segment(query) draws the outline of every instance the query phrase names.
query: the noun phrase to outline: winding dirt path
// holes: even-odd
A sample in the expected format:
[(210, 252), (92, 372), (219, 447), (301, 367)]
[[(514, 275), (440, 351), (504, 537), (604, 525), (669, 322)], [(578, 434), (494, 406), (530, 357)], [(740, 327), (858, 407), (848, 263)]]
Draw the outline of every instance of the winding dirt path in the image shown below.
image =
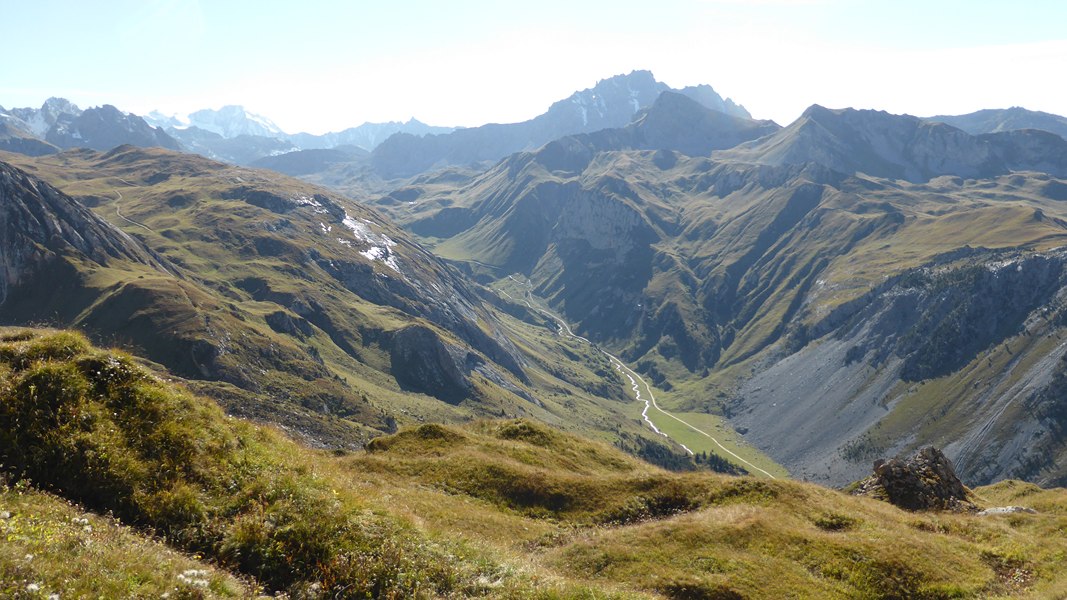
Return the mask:
[[(557, 335), (565, 335), (588, 344), (608, 358), (618, 372), (629, 379), (635, 399), (646, 404), (642, 414), (643, 419), (654, 432), (676, 443), (693, 456), (693, 451), (683, 444), (658, 428), (647, 414), (651, 409), (678, 422), (695, 432), (711, 440), (722, 452), (728, 455), (753, 472), (758, 472), (772, 479), (777, 479), (773, 474), (751, 463), (727, 448), (716, 438), (709, 433), (665, 410), (658, 405), (651, 387), (638, 373), (629, 367), (618, 358), (604, 350), (585, 337), (577, 335), (563, 319), (550, 311), (534, 305), (524, 298), (522, 302), (528, 307), (552, 319), (557, 325)], [(529, 282), (520, 281), (511, 275), (507, 277), (521, 286), (530, 286)], [(497, 290), (513, 302), (519, 302), (504, 290)], [(640, 387), (644, 388), (647, 398), (643, 397)]]
[[(118, 217), (126, 222), (144, 229), (151, 232), (155, 231), (144, 224), (131, 219), (122, 214), (120, 208), (120, 204), (123, 199), (122, 193), (117, 190), (113, 190), (116, 195), (115, 212)], [(136, 187), (135, 185), (121, 178), (118, 180), (129, 186)]]

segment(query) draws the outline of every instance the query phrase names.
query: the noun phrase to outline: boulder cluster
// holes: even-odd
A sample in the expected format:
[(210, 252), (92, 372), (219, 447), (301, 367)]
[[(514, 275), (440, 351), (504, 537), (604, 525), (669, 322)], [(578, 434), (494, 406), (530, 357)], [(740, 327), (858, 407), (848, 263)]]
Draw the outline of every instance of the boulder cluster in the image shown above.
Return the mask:
[(977, 509), (971, 498), (971, 493), (956, 475), (949, 459), (939, 449), (930, 446), (919, 449), (911, 458), (880, 460), (874, 462), (874, 473), (857, 484), (852, 494), (867, 496), (887, 501), (901, 508), (909, 510), (944, 510), (971, 512)]

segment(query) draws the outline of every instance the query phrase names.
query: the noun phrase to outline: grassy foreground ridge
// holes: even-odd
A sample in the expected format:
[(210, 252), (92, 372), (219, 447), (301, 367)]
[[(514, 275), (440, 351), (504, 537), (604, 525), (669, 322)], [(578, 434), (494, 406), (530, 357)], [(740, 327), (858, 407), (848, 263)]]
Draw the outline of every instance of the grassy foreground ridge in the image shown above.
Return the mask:
[(908, 513), (886, 504), (803, 483), (701, 473), (671, 473), (646, 464), (605, 444), (569, 435), (530, 420), (477, 421), (461, 427), (426, 424), (373, 440), (364, 451), (342, 454), (307, 449), (272, 430), (226, 416), (217, 406), (142, 368), (130, 355), (93, 348), (81, 335), (69, 332), (0, 330), (0, 458), (5, 476), (0, 498), (0, 594), (17, 597), (94, 596), (244, 597), (283, 590), (293, 597), (413, 597), (924, 598), (1053, 597), (1067, 594), (1067, 578), (1061, 568), (1067, 552), (1067, 493), (1011, 481), (975, 490), (982, 505), (1030, 505), (1040, 513), (982, 517), (941, 513)]

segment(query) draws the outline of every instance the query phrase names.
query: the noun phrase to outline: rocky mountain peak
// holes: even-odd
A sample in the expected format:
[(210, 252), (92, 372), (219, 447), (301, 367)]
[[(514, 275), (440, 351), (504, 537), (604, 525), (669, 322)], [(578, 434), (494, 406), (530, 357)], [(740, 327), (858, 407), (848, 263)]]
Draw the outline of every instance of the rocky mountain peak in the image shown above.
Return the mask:
[(553, 104), (547, 113), (535, 120), (544, 121), (562, 134), (568, 133), (589, 132), (611, 127), (621, 127), (630, 121), (633, 116), (643, 108), (651, 105), (662, 92), (671, 89), (666, 84), (656, 81), (650, 71), (634, 71), (625, 75), (619, 75), (598, 81), (594, 87), (576, 92), (569, 97)]
[(179, 151), (182, 145), (161, 130), (150, 126), (144, 119), (135, 115), (124, 113), (110, 104), (82, 111), (79, 115), (64, 114), (54, 123), (45, 136), (46, 141), (62, 148), (86, 147), (106, 151), (124, 144), (147, 147), (161, 147)]
[(716, 92), (712, 86), (705, 84), (701, 84), (696, 86), (688, 86), (677, 91), (680, 93), (694, 100), (707, 108), (725, 113), (733, 116), (751, 119), (752, 115), (742, 106), (736, 103), (730, 98), (724, 98)]
[(83, 111), (74, 103), (64, 98), (56, 97), (49, 97), (43, 104), (41, 108), (41, 112), (53, 115), (65, 114), (78, 115)]
[(51, 128), (62, 118), (72, 119), (80, 115), (82, 111), (78, 106), (66, 99), (57, 97), (50, 97), (38, 108), (27, 107), (23, 108), (14, 108), (7, 111), (10, 116), (22, 122), (21, 128), (31, 132), (34, 136), (43, 139)]

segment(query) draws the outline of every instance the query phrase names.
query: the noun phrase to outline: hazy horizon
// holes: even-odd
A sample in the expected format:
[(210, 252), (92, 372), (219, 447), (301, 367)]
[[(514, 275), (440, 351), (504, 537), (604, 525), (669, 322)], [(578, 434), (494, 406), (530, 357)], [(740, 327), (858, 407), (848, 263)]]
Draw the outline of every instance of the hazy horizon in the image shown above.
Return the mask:
[(707, 83), (758, 117), (788, 124), (811, 104), (874, 109), (925, 116), (1016, 106), (1067, 115), (1067, 101), (1054, 74), (1067, 62), (1066, 5), (1041, 0), (1008, 10), (994, 2), (849, 2), (845, 0), (664, 0), (652, 12), (633, 2), (541, 3), (536, 6), (502, 6), (481, 0), (442, 5), (426, 2), (335, 6), (328, 1), (203, 3), (196, 0), (112, 1), (78, 4), (49, 0), (8, 8), (3, 50), (19, 59), (3, 66), (0, 106), (39, 106), (48, 96), (64, 97), (83, 107), (107, 104), (142, 115), (156, 109), (168, 115), (235, 104), (268, 118), (288, 133), (336, 131), (368, 122), (417, 120), (442, 127), (523, 121), (542, 113), (551, 103), (610, 76), (646, 69), (673, 88)]

